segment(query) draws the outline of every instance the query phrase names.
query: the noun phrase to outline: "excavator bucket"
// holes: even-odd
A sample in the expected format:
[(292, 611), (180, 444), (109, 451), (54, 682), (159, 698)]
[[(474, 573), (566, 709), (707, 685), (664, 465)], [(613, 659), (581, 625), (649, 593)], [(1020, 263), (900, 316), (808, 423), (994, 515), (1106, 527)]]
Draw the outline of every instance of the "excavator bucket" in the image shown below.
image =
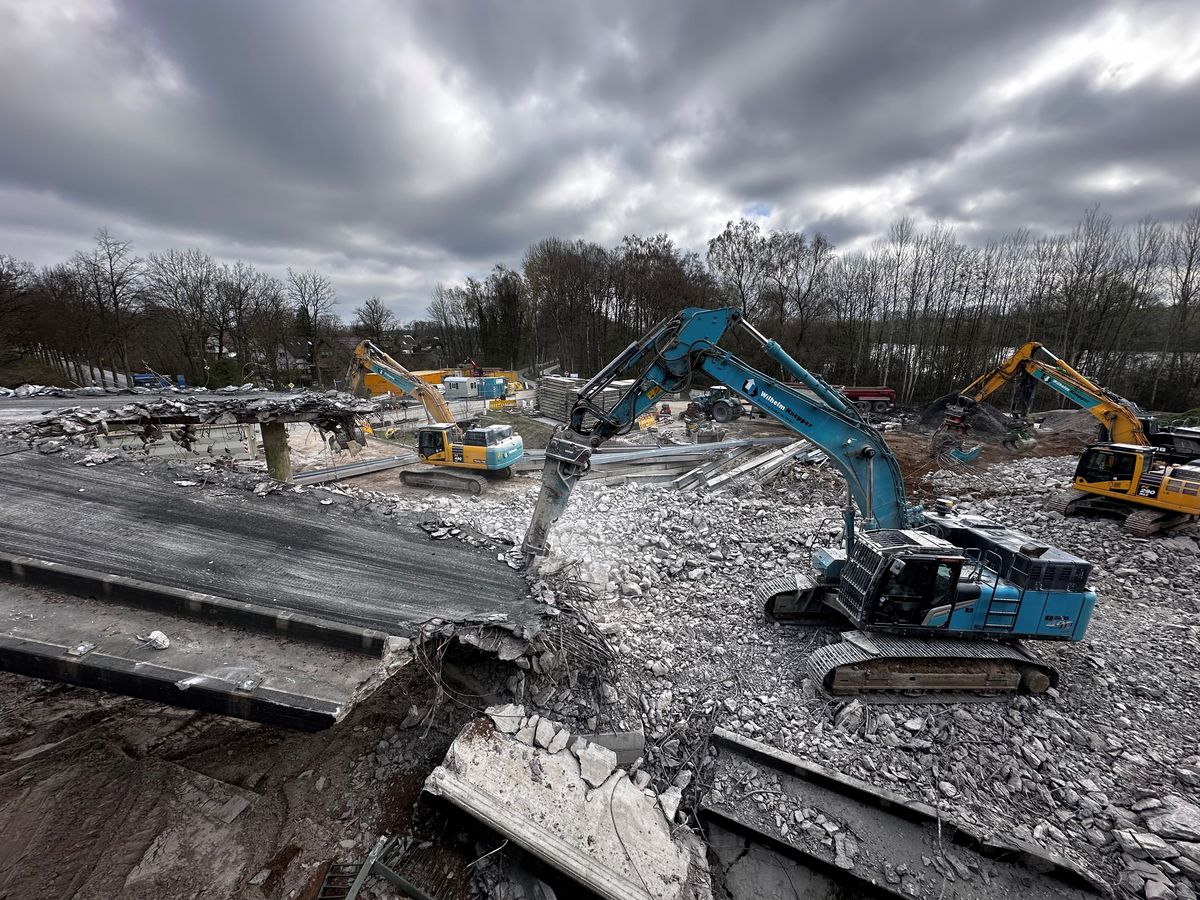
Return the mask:
[(968, 465), (974, 463), (980, 455), (982, 451), (982, 446), (980, 445), (968, 450), (961, 447), (956, 447), (949, 450), (949, 456), (954, 460), (960, 463)]

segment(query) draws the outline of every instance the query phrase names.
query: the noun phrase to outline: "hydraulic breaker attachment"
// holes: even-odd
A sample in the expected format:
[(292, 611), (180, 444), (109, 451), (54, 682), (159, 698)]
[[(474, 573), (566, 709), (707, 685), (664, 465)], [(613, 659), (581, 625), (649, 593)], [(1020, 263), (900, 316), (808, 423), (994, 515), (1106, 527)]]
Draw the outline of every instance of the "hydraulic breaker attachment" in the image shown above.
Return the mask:
[(545, 451), (546, 461), (542, 477), (542, 484), (531, 521), (522, 545), (525, 566), (530, 567), (536, 559), (548, 553), (547, 537), (551, 528), (565, 510), (576, 482), (589, 468), (592, 449), (585, 439), (570, 430), (551, 439)]

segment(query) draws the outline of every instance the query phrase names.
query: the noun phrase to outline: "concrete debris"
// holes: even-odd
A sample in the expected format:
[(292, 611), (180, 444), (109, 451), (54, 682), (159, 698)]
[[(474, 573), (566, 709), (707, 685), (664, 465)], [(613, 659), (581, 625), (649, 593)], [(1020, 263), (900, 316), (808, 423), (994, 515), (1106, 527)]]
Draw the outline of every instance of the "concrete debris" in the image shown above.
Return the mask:
[[(1191, 673), (1200, 669), (1200, 594), (1188, 588), (1200, 583), (1199, 529), (1195, 525), (1154, 541), (1131, 540), (1112, 519), (1065, 518), (1044, 509), (1045, 495), (1068, 485), (1077, 457), (1030, 457), (968, 471), (935, 470), (916, 487), (932, 495), (958, 498), (960, 510), (986, 516), (1089, 559), (1101, 604), (1083, 645), (1036, 645), (1063, 673), (1063, 686), (1038, 698), (1018, 697), (1001, 703), (883, 706), (848, 703), (834, 710), (788, 673), (802, 671), (805, 649), (825, 639), (766, 620), (749, 600), (757, 583), (804, 568), (814, 547), (838, 543), (844, 483), (820, 467), (801, 468), (774, 485), (716, 494), (633, 485), (581, 483), (552, 537), (551, 553), (534, 583), (534, 592), (579, 597), (619, 653), (585, 716), (635, 723), (643, 728), (645, 748), (617, 764), (630, 767), (640, 754), (651, 781), (667, 785), (676, 771), (703, 757), (703, 735), (680, 727), (701, 715), (730, 730), (815, 759), (849, 775), (902, 791), (977, 827), (1069, 855), (1113, 886), (1128, 865), (1113, 830), (1154, 831), (1142, 818), (1163, 810), (1132, 811), (1139, 785), (1165, 782), (1160, 795), (1193, 796), (1200, 783), (1200, 764), (1189, 729), (1177, 712), (1194, 704)], [(534, 491), (526, 495), (430, 501), (442, 521), (473, 524), (492, 538), (520, 544), (531, 510)], [(1170, 861), (1180, 871), (1163, 875), (1175, 891), (1191, 879), (1179, 855)], [(769, 809), (776, 801), (765, 793), (758, 798)]]
[[(711, 893), (701, 843), (686, 829), (673, 834), (664, 812), (678, 807), (677, 788), (657, 798), (648, 796), (621, 770), (616, 770), (612, 751), (576, 739), (571, 751), (550, 752), (521, 743), (493, 728), (489, 719), (476, 719), (462, 731), (451, 746), (445, 760), (425, 781), (425, 790), (448, 800), (599, 896), (615, 900), (709, 900)], [(599, 779), (601, 768), (591, 769), (592, 761), (603, 757), (608, 771)]]
[(129, 403), (114, 407), (68, 407), (55, 410), (34, 421), (4, 426), (4, 434), (32, 440), (64, 436), (76, 444), (89, 444), (92, 435), (118, 424), (129, 430), (142, 429), (146, 440), (159, 437), (163, 423), (187, 423), (225, 425), (250, 422), (320, 421), (367, 415), (375, 409), (373, 404), (346, 394), (305, 392), (297, 394), (255, 398), (233, 397), (214, 399), (189, 396), (176, 399), (160, 398)]
[(170, 645), (170, 639), (161, 631), (155, 630), (144, 636), (138, 634), (137, 639), (149, 647), (156, 650), (166, 650)]
[(1164, 838), (1195, 842), (1200, 841), (1200, 807), (1178, 796), (1169, 796), (1162, 801), (1163, 810), (1147, 816), (1146, 823), (1150, 831)]
[(521, 723), (525, 716), (525, 707), (517, 704), (504, 704), (506, 705), (488, 707), (485, 712), (492, 720), (496, 729), (502, 733), (513, 734), (521, 727)]
[(583, 780), (593, 787), (598, 787), (606, 781), (617, 765), (616, 755), (609, 749), (600, 745), (591, 743), (583, 739), (579, 739), (571, 746), (571, 750), (579, 761), (580, 772)]
[(556, 733), (555, 727), (548, 719), (542, 718), (538, 721), (534, 734), (534, 740), (537, 747), (548, 748), (555, 737)]

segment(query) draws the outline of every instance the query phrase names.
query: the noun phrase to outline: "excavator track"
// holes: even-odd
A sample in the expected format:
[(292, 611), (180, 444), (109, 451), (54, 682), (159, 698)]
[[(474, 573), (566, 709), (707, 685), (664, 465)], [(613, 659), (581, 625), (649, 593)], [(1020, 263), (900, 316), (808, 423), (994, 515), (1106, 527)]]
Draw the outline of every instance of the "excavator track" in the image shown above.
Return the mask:
[(407, 485), (419, 487), (436, 488), (468, 492), (477, 496), (487, 490), (488, 480), (482, 476), (450, 469), (429, 467), (429, 468), (406, 470), (401, 472), (401, 480)]
[(808, 676), (826, 693), (835, 696), (877, 696), (902, 700), (905, 696), (932, 697), (939, 699), (976, 699), (1020, 693), (1041, 693), (1058, 683), (1058, 671), (1017, 644), (949, 638), (924, 639), (908, 638), (851, 631), (842, 633), (842, 642), (821, 648), (807, 657)]
[(1129, 512), (1124, 521), (1124, 527), (1125, 531), (1136, 537), (1147, 538), (1171, 529), (1189, 521), (1191, 517), (1185, 514), (1172, 511), (1149, 508), (1142, 508)]
[(1047, 509), (1065, 516), (1071, 515), (1077, 511), (1079, 502), (1090, 496), (1082, 491), (1072, 489), (1055, 494), (1046, 501)]

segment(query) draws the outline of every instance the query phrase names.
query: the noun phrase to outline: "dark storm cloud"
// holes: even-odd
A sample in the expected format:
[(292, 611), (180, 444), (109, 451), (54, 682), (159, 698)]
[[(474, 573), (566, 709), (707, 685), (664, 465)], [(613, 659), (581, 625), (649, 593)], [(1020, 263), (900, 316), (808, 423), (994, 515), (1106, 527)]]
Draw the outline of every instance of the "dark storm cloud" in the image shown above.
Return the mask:
[(895, 2), (498, 3), (330, 4), (313, 0), (191, 3), (10, 0), (0, 13), (0, 250), (51, 264), (83, 244), (101, 224), (134, 239), (140, 252), (190, 244), (271, 268), (319, 266), (335, 277), (346, 313), (372, 292), (386, 297), (405, 318), (421, 313), (433, 283), (486, 272), (496, 261), (516, 264), (527, 245), (549, 234), (615, 243), (625, 233), (667, 231), (686, 246), (698, 247), (727, 221), (752, 209), (765, 226), (820, 228), (841, 246), (867, 243), (899, 215), (948, 222), (979, 241), (1019, 228), (1063, 230), (1097, 202), (1122, 222), (1150, 215), (1173, 221), (1197, 202), (1199, 117), (1193, 114), (1200, 70), (1194, 47), (1163, 45), (1200, 27), (1200, 17), (1186, 0), (1134, 6), (1118, 2)]

